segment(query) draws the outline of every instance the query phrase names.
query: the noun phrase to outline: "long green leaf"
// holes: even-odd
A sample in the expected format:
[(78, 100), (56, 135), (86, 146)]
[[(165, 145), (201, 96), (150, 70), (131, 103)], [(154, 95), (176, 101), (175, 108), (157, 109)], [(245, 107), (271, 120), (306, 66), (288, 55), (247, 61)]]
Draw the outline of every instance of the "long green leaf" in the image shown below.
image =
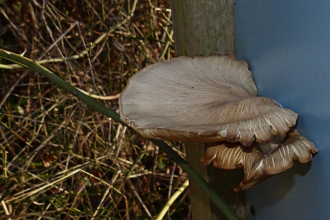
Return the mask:
[[(39, 73), (45, 77), (49, 80), (68, 92), (69, 92), (85, 103), (91, 108), (107, 116), (120, 123), (125, 125), (121, 120), (119, 114), (101, 104), (94, 99), (86, 95), (62, 79), (46, 68), (37, 63), (32, 60), (18, 54), (7, 51), (0, 49), (0, 57), (13, 62), (30, 69)], [(155, 144), (162, 150), (182, 168), (190, 177), (209, 197), (214, 204), (227, 216), (229, 220), (239, 220), (239, 219), (232, 209), (226, 204), (208, 184), (187, 162), (168, 145), (164, 141), (156, 140), (150, 140)]]

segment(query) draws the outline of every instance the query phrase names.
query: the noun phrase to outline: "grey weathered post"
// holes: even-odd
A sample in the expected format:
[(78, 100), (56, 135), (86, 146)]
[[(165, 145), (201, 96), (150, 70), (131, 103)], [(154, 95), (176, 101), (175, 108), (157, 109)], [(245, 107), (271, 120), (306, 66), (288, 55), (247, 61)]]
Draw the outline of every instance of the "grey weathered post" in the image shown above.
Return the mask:
[[(235, 55), (235, 39), (234, 16), (234, 0), (209, 0), (205, 1), (197, 0), (173, 0), (171, 4), (174, 28), (175, 47), (177, 56), (188, 56), (192, 57), (197, 54), (207, 56), (213, 54), (226, 54)], [(210, 166), (206, 167), (200, 162), (201, 157), (204, 153), (206, 145), (205, 143), (192, 143), (186, 143), (187, 157), (190, 163), (209, 183), (216, 192), (235, 210), (239, 217), (245, 218), (244, 193), (236, 193), (232, 190), (240, 181), (243, 175), (242, 170), (228, 171), (219, 170)], [(214, 206), (203, 192), (198, 187), (193, 181), (190, 181), (191, 202), (193, 215), (193, 219), (213, 220), (218, 219), (226, 219), (215, 206)]]

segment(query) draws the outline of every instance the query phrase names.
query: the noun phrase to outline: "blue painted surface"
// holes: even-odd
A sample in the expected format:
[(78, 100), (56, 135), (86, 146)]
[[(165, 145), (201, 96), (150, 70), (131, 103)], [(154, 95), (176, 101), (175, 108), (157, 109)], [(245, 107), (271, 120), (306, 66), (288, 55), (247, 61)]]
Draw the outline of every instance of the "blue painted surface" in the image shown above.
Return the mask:
[[(266, 220), (277, 219), (303, 220), (318, 219), (330, 219), (330, 72), (330, 1), (312, 1), (304, 0), (300, 1), (268, 0), (236, 0), (235, 12), (237, 57), (248, 62), (253, 73), (260, 96), (265, 96), (273, 98), (285, 107), (291, 109), (299, 114), (297, 126), (300, 133), (312, 141), (320, 151), (314, 158), (311, 163), (303, 164), (296, 163), (290, 170), (275, 176), (246, 192), (246, 205), (248, 219)], [(250, 209), (252, 205), (255, 210), (255, 215), (251, 214)]]

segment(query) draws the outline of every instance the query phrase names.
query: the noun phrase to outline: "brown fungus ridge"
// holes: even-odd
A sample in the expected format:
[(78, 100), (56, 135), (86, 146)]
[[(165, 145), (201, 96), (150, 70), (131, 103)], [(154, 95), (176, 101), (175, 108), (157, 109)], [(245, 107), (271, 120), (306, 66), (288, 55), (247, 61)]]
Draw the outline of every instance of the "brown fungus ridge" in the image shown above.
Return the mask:
[(121, 119), (146, 138), (180, 141), (219, 142), (219, 141), (238, 142), (245, 146), (249, 146), (255, 141), (265, 144), (271, 141), (273, 136), (284, 136), (296, 122), (298, 115), (291, 110), (283, 108), (271, 98), (257, 97), (257, 89), (247, 65), (244, 61), (238, 61), (232, 56), (220, 56), (214, 55), (207, 57), (198, 56), (194, 58), (180, 57), (150, 65), (134, 75), (121, 95), (119, 101)]
[(282, 142), (272, 151), (265, 156), (260, 149), (258, 143), (254, 143), (250, 148), (244, 148), (239, 144), (227, 143), (223, 143), (208, 148), (202, 158), (202, 162), (206, 165), (212, 163), (216, 168), (227, 169), (234, 169), (239, 167), (243, 167), (245, 176), (240, 184), (235, 189), (235, 191), (245, 190), (250, 188), (259, 183), (264, 181), (273, 175), (287, 170), (293, 166), (295, 159), (302, 163), (306, 163), (310, 161), (314, 153), (318, 152), (313, 143), (299, 134), (300, 133), (293, 127)]

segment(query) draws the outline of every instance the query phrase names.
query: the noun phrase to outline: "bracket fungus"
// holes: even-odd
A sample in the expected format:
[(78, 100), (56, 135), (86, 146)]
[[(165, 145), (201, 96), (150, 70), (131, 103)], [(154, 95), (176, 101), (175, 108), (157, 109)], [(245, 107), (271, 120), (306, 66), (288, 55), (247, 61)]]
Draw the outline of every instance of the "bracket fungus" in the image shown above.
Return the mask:
[(248, 69), (248, 65), (243, 61), (237, 61), (234, 57), (213, 55), (208, 57), (197, 56), (193, 58), (181, 57), (151, 65), (143, 69), (132, 77), (119, 99), (120, 115), (121, 119), (144, 137), (154, 139), (161, 139), (175, 141), (195, 141), (212, 143), (212, 147), (208, 148), (202, 159), (203, 163), (207, 165), (211, 163), (216, 167), (223, 169), (233, 169), (243, 166), (245, 177), (235, 191), (247, 189), (266, 179), (270, 176), (288, 169), (293, 165), (293, 159), (304, 163), (308, 162), (317, 150), (313, 144), (301, 135), (294, 129), (298, 115), (292, 111), (283, 107), (275, 101), (269, 98), (257, 96), (257, 89), (251, 73)]

